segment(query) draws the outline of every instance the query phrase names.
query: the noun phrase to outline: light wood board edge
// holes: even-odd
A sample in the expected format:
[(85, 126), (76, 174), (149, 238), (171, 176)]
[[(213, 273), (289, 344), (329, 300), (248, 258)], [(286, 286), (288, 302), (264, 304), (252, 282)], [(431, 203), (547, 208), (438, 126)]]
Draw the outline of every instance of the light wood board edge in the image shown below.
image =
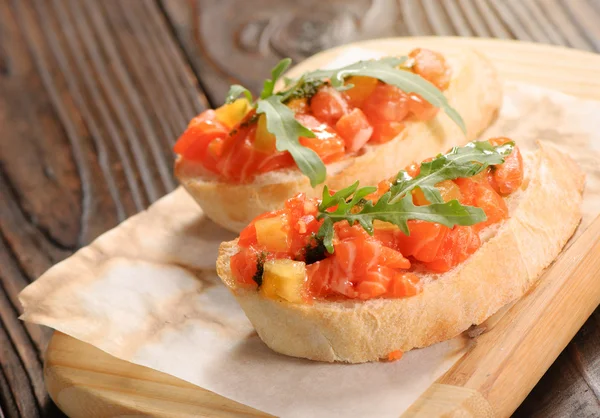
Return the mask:
[(434, 383), (420, 396), (402, 416), (402, 418), (432, 418), (463, 417), (494, 418), (494, 412), (492, 407), (489, 403), (477, 390), (456, 386), (438, 383)]
[(557, 260), (545, 273), (544, 277), (536, 287), (508, 310), (490, 331), (479, 336), (471, 350), (435, 384), (404, 414), (402, 418), (447, 417), (508, 417), (513, 413), (583, 324), (600, 303), (600, 221), (600, 215), (587, 229)]
[(52, 399), (64, 413), (73, 418), (104, 418), (122, 416), (182, 417), (272, 417), (267, 414), (231, 400), (167, 374), (115, 358), (95, 347), (59, 332), (55, 332), (46, 351), (44, 373), (47, 389)]

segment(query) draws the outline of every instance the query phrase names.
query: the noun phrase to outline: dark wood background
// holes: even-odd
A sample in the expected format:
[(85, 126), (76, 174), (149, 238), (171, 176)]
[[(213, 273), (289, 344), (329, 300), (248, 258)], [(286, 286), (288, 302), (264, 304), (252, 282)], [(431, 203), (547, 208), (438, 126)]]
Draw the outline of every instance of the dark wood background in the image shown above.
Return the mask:
[[(596, 52), (600, 50), (600, 0), (377, 0), (369, 1), (279, 0), (263, 1), (237, 0), (0, 0), (0, 417), (62, 417), (45, 392), (42, 373), (43, 353), (51, 331), (18, 321), (21, 309), (16, 296), (20, 290), (50, 267), (119, 222), (141, 210), (176, 186), (172, 173), (172, 145), (193, 115), (210, 105), (221, 105), (228, 85), (237, 81), (257, 89), (267, 70), (284, 55), (299, 60), (317, 51), (350, 41), (386, 36), (443, 35), (495, 37), (557, 44)], [(517, 411), (515, 417), (600, 417), (600, 310), (596, 311)]]

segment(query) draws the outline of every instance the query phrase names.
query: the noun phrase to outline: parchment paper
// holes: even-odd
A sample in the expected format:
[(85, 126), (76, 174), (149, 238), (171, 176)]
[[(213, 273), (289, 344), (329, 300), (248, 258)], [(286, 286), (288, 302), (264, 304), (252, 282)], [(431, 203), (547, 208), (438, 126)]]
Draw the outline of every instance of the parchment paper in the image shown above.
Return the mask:
[[(357, 365), (325, 364), (286, 357), (274, 353), (264, 346), (230, 294), (213, 273), (218, 244), (234, 237), (202, 216), (200, 209), (181, 188), (155, 203), (149, 210), (128, 220), (53, 268), (24, 290), (20, 296), (25, 312), (22, 319), (51, 327), (91, 344), (119, 358), (168, 373), (234, 400), (278, 416), (293, 417), (321, 416), (336, 417), (398, 417), (432, 383), (464, 354), (468, 341), (462, 337), (424, 349), (410, 351), (398, 362)], [(600, 212), (600, 102), (580, 100), (559, 93), (528, 86), (512, 84), (506, 86), (505, 102), (499, 119), (486, 135), (508, 136), (516, 140), (522, 148), (531, 149), (538, 138), (550, 141), (572, 154), (588, 174), (584, 203), (584, 217), (580, 231)]]

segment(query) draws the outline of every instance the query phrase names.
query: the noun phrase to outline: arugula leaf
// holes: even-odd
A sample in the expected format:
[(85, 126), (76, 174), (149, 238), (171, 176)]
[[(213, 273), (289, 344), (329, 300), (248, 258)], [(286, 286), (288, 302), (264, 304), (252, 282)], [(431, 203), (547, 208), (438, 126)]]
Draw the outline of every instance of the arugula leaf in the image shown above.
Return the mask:
[(408, 195), (396, 203), (390, 203), (390, 194), (388, 191), (374, 204), (368, 200), (359, 212), (353, 213), (347, 210), (353, 206), (341, 207), (327, 216), (333, 221), (346, 220), (351, 224), (359, 223), (369, 234), (373, 234), (373, 219), (388, 222), (398, 226), (403, 233), (409, 235), (407, 220), (414, 219), (439, 223), (448, 227), (452, 227), (456, 225), (472, 225), (486, 220), (485, 212), (480, 208), (462, 205), (456, 200), (422, 206), (415, 206), (412, 200), (412, 196)]
[(284, 58), (272, 69), (271, 74), (271, 79), (265, 80), (263, 86), (263, 90), (260, 95), (260, 99), (265, 99), (273, 95), (274, 91), (274, 87), (277, 81), (290, 65), (292, 60), (289, 58)]
[(257, 112), (266, 114), (267, 129), (270, 133), (274, 134), (276, 138), (276, 148), (280, 151), (289, 151), (299, 168), (310, 180), (312, 188), (324, 181), (326, 177), (326, 167), (318, 155), (312, 150), (301, 145), (299, 141), (299, 137), (314, 137), (314, 133), (295, 119), (293, 111), (281, 102), (281, 96), (272, 96), (258, 101)]
[(247, 100), (252, 104), (253, 98), (251, 92), (243, 86), (236, 84), (230, 86), (230, 88), (227, 94), (225, 102), (228, 104), (233, 102), (235, 100), (241, 95), (244, 94)]
[(366, 201), (360, 210), (355, 212), (353, 209), (357, 200), (356, 194), (351, 202), (340, 201), (336, 210), (331, 212), (320, 212), (319, 219), (325, 219), (318, 233), (318, 237), (322, 238), (325, 246), (329, 253), (333, 253), (333, 244), (334, 230), (333, 226), (334, 222), (347, 221), (351, 226), (358, 222), (369, 234), (373, 235), (373, 221), (378, 220), (391, 223), (399, 227), (404, 234), (409, 235), (407, 221), (413, 219), (439, 223), (451, 228), (457, 225), (469, 226), (487, 220), (485, 213), (481, 208), (461, 205), (457, 200), (421, 206), (414, 205), (410, 193), (395, 203), (390, 202), (391, 192), (385, 194), (374, 204), (370, 201)]
[(317, 234), (317, 237), (323, 240), (323, 244), (327, 250), (330, 254), (334, 252), (333, 241), (334, 234), (333, 223), (334, 223), (332, 219), (328, 217), (326, 217)]
[(484, 170), (490, 165), (503, 164), (505, 156), (509, 155), (514, 147), (512, 142), (496, 147), (485, 141), (474, 141), (463, 147), (455, 147), (447, 154), (438, 156), (431, 161), (422, 163), (419, 175), (413, 178), (408, 175), (404, 170), (399, 172), (395, 184), (390, 188), (391, 195), (390, 202), (395, 203), (412, 190), (418, 187), (422, 190), (427, 200), (432, 203), (443, 203), (439, 190), (434, 186), (441, 181), (474, 176)]
[(318, 209), (321, 211), (324, 211), (340, 203), (341, 202), (345, 202), (348, 197), (355, 193), (359, 185), (359, 181), (356, 181), (355, 183), (331, 195), (327, 185), (325, 185), (323, 191), (322, 195), (322, 199)]
[[(318, 219), (323, 219), (323, 223), (318, 232), (318, 237), (322, 239), (329, 253), (333, 253), (334, 224), (345, 220), (351, 225), (360, 224), (369, 234), (373, 234), (373, 221), (378, 220), (394, 224), (405, 234), (409, 236), (407, 221), (413, 219), (439, 223), (448, 227), (473, 225), (487, 219), (484, 211), (480, 208), (462, 205), (457, 199), (445, 203), (435, 185), (441, 181), (474, 176), (490, 165), (502, 164), (505, 157), (513, 151), (514, 143), (510, 142), (496, 147), (485, 141), (481, 142), (472, 142), (463, 147), (455, 147), (447, 154), (438, 156), (431, 161), (421, 164), (420, 174), (413, 178), (405, 171), (400, 171), (390, 190), (378, 199), (375, 203), (364, 198), (368, 195), (376, 191), (376, 187), (360, 187), (358, 182), (331, 195), (326, 185), (324, 188), (321, 202), (318, 208)], [(419, 186), (431, 204), (420, 206), (414, 205), (411, 191)]]
[(325, 82), (322, 80), (316, 80), (306, 81), (302, 78), (292, 85), (288, 84), (291, 87), (280, 94), (284, 103), (291, 99), (300, 98), (309, 98), (316, 94), (318, 90)]
[[(324, 186), (321, 203), (318, 207), (320, 214), (319, 219), (324, 218), (324, 221), (318, 232), (318, 238), (324, 239), (322, 240), (329, 253), (333, 253), (333, 245), (332, 241), (334, 233), (333, 226), (334, 218), (327, 216), (331, 213), (338, 213), (349, 212), (369, 194), (377, 191), (377, 187), (369, 186), (358, 189), (359, 183), (358, 181), (353, 184), (331, 195), (327, 186)], [(329, 210), (338, 205), (334, 212)], [(354, 196), (348, 201), (347, 201), (353, 194)]]
[(358, 75), (376, 78), (388, 84), (393, 85), (408, 93), (416, 93), (435, 107), (442, 108), (449, 117), (466, 133), (466, 126), (462, 118), (454, 108), (452, 108), (446, 98), (438, 88), (428, 81), (421, 77), (409, 71), (400, 70), (396, 67), (406, 61), (407, 57), (393, 58), (395, 57), (388, 57), (378, 60), (364, 61), (360, 61), (341, 68), (330, 70), (319, 70), (307, 73), (302, 77), (307, 81), (324, 78), (328, 78), (333, 87), (340, 88), (344, 87), (344, 79), (348, 77)]

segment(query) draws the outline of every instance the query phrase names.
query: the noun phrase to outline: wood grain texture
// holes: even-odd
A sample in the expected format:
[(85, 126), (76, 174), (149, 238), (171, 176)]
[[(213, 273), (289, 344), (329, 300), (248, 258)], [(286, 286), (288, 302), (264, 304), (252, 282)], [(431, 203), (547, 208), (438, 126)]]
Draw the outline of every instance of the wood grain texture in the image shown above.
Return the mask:
[(92, 346), (61, 333), (56, 333), (50, 342), (45, 372), (51, 393), (56, 394), (54, 398), (63, 411), (72, 417), (83, 417), (106, 418), (118, 415), (133, 415), (146, 414), (150, 416), (171, 417), (196, 417), (200, 416), (213, 417), (267, 417), (271, 416), (234, 402), (169, 375), (141, 366), (121, 361)]
[(0, 417), (61, 416), (50, 401), (43, 383), (42, 356), (51, 331), (19, 322), (20, 306), (16, 298), (19, 291), (49, 267), (119, 222), (141, 210), (174, 187), (171, 146), (190, 118), (205, 107), (205, 102), (163, 15), (155, 3), (144, 1), (86, 1), (9, 0), (0, 2), (0, 199)]
[(260, 89), (263, 77), (279, 59), (288, 56), (297, 62), (319, 51), (346, 43), (376, 38), (402, 36), (471, 36), (513, 39), (572, 47), (590, 51), (600, 51), (600, 0), (331, 0), (304, 0), (300, 2), (272, 0), (257, 0), (250, 2), (235, 0), (188, 0), (159, 0), (212, 104), (222, 104), (229, 85), (236, 81), (256, 91)]
[[(521, 403), (532, 387), (532, 381), (536, 382), (546, 371), (548, 361), (554, 360), (576, 333), (577, 329), (568, 324), (583, 323), (592, 313), (600, 300), (600, 287), (596, 283), (600, 273), (600, 215), (590, 226), (557, 260), (545, 273), (543, 278), (530, 293), (515, 303), (492, 330), (478, 337), (476, 346), (441, 379), (440, 383), (475, 389), (485, 397), (493, 407), (496, 416), (509, 416)], [(578, 411), (578, 416), (597, 416), (600, 410), (597, 404), (592, 403), (586, 408)], [(585, 381), (590, 378), (586, 370), (583, 375)]]
[[(457, 35), (523, 39), (599, 51), (600, 0), (512, 0), (502, 9), (503, 0), (358, 0), (344, 1), (236, 0), (0, 0), (0, 245), (0, 417), (61, 416), (49, 401), (42, 382), (41, 359), (50, 332), (15, 320), (21, 311), (15, 295), (50, 266), (172, 188), (170, 145), (192, 115), (209, 103), (220, 104), (230, 83), (240, 80), (257, 90), (267, 69), (283, 55), (299, 60), (319, 50), (350, 41), (385, 36), (453, 34)], [(516, 416), (586, 416), (599, 401), (600, 314), (596, 312), (518, 410)]]

